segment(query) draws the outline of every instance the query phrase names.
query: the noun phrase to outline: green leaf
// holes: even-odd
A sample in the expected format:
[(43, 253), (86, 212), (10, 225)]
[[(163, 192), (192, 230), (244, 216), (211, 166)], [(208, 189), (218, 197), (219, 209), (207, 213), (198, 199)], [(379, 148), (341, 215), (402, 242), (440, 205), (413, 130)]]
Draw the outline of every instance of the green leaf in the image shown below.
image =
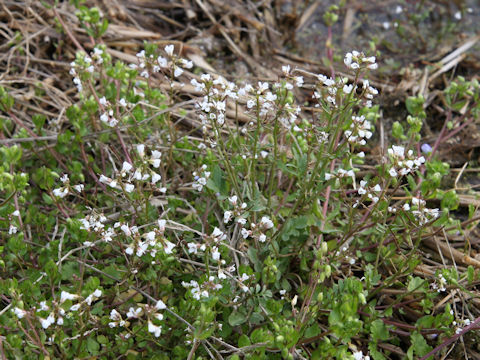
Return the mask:
[(428, 352), (432, 350), (432, 347), (428, 345), (428, 344), (424, 338), (420, 333), (416, 332), (415, 332), (411, 334), (411, 337), (412, 347), (416, 356), (419, 357), (426, 355)]
[(384, 322), (380, 319), (378, 319), (373, 322), (372, 322), (370, 330), (373, 341), (384, 341), (388, 339), (389, 337), (389, 332), (387, 327)]
[(92, 355), (96, 355), (97, 354), (100, 347), (100, 345), (92, 338), (88, 338), (87, 343), (87, 349)]
[(250, 339), (249, 339), (247, 335), (243, 334), (239, 337), (238, 344), (239, 347), (243, 347), (251, 345)]
[(409, 282), (407, 288), (407, 289), (409, 292), (416, 291), (420, 291), (422, 287), (424, 284), (425, 280), (419, 277), (413, 277)]
[(247, 319), (246, 319), (245, 315), (241, 313), (238, 311), (233, 311), (228, 318), (228, 321), (231, 326), (237, 326), (242, 324), (246, 322)]

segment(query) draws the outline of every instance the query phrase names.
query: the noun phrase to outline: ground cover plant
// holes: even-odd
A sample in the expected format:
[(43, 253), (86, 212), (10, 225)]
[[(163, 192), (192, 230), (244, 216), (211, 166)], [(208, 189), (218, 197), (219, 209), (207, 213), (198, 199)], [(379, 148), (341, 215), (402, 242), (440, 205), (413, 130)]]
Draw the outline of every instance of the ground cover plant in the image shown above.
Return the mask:
[[(405, 116), (385, 126), (384, 113), (392, 110), (382, 101), (375, 74), (386, 60), (377, 48), (353, 49), (343, 54), (327, 43), (324, 72), (288, 63), (266, 71), (267, 76), (248, 79), (214, 71), (204, 59), (180, 41), (143, 42), (135, 51), (119, 55), (105, 39), (112, 26), (99, 8), (75, 4), (41, 4), (42, 10), (50, 13), (62, 38), (55, 45), (56, 54), (65, 64), (70, 90), (63, 93), (47, 82), (30, 81), (31, 93), (20, 96), (18, 84), (25, 81), (20, 60), (38, 61), (20, 35), (7, 46), (19, 53), (8, 58), (10, 77), (0, 81), (0, 159), (0, 294), (0, 357), (7, 359), (137, 359), (399, 359), (474, 358), (479, 322), (477, 287), (479, 262), (475, 257), (478, 200), (464, 194), (476, 187), (459, 184), (468, 164), (454, 174), (442, 156), (443, 145), (475, 127), (479, 112), (479, 84), (475, 77), (452, 75), (446, 86), (436, 91), (442, 106), (420, 91), (406, 97), (401, 105)], [(436, 106), (443, 122), (434, 137), (425, 128)], [(341, 4), (324, 13), (325, 26), (331, 30), (338, 20)], [(80, 37), (65, 20), (64, 6), (73, 11)], [(60, 105), (44, 100), (49, 107), (38, 106), (37, 99), (50, 99), (54, 93)], [(212, 14), (204, 1), (196, 2), (211, 20)], [(74, 51), (62, 53), (65, 41), (72, 43)], [(446, 60), (438, 75), (451, 70)], [(251, 66), (257, 60), (245, 56)]]

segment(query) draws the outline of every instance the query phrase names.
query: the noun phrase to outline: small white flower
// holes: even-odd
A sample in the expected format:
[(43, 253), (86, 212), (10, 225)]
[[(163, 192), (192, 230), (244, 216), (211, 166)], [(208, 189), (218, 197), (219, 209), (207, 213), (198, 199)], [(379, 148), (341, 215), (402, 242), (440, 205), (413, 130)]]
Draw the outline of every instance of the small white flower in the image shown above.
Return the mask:
[(146, 145), (141, 144), (137, 145), (137, 151), (140, 157), (143, 158), (145, 155), (145, 146)]
[(73, 188), (78, 192), (82, 192), (84, 189), (84, 185), (82, 184), (77, 184), (79, 185), (74, 185)]
[(261, 219), (260, 223), (267, 229), (270, 229), (274, 227), (274, 225), (272, 221), (267, 216), (263, 216)]
[(217, 247), (213, 246), (215, 247), (212, 247), (212, 259), (216, 261), (220, 260), (220, 252), (219, 252)]
[(156, 304), (155, 303), (155, 308), (158, 310), (163, 310), (167, 308), (166, 304), (161, 300), (158, 300)]
[(140, 315), (142, 311), (143, 310), (139, 307), (136, 309), (135, 309), (132, 307), (130, 307), (129, 310), (126, 315), (128, 319), (129, 318), (138, 318)]
[(184, 71), (183, 69), (179, 67), (175, 67), (174, 72), (174, 76), (177, 77), (181, 76)]
[(251, 233), (252, 232), (244, 228), (241, 229), (241, 234), (244, 239), (248, 238), (250, 235)]
[(225, 211), (224, 214), (224, 221), (225, 225), (227, 223), (231, 220), (233, 214), (232, 211)]
[(60, 303), (66, 302), (64, 301), (69, 300), (74, 300), (78, 298), (78, 295), (69, 293), (70, 292), (63, 291), (61, 292)]
[(112, 308), (110, 315), (110, 319), (116, 321), (117, 321), (121, 320), (121, 316), (119, 312), (117, 310), (113, 309)]
[(9, 235), (16, 234), (18, 230), (18, 228), (12, 224), (10, 224), (9, 231)]
[(149, 319), (148, 324), (148, 330), (149, 332), (154, 334), (155, 337), (159, 337), (161, 334), (162, 327), (160, 326), (154, 325)]
[(55, 322), (55, 318), (53, 313), (54, 312), (50, 313), (46, 320), (41, 318), (40, 317), (40, 321), (43, 328), (46, 329)]
[(24, 310), (17, 307), (16, 306), (13, 310), (13, 311), (15, 314), (19, 319), (23, 318), (26, 314), (27, 312)]
[(169, 55), (171, 58), (173, 55), (174, 47), (175, 46), (171, 44), (166, 46), (165, 47), (164, 49), (168, 56)]
[(63, 198), (68, 195), (69, 191), (68, 192), (68, 188), (58, 188), (53, 190), (53, 195), (57, 196), (55, 197)]
[(127, 173), (131, 171), (133, 167), (132, 164), (129, 163), (125, 161), (123, 164), (121, 172), (123, 173)]
[(345, 94), (349, 94), (351, 93), (353, 89), (353, 85), (345, 85), (344, 84), (343, 91)]
[(173, 252), (173, 248), (175, 248), (175, 244), (172, 243), (166, 240), (165, 239), (165, 243), (164, 250), (166, 254), (171, 254)]

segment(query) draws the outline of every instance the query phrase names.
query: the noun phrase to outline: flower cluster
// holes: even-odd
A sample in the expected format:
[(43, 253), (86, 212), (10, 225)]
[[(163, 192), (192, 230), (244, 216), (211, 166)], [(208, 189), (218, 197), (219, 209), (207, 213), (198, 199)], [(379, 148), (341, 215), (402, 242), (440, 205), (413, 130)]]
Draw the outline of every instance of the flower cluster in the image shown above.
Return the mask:
[(333, 178), (343, 178), (348, 177), (352, 178), (355, 176), (354, 171), (353, 169), (346, 170), (341, 168), (338, 168), (334, 174), (329, 173), (325, 173), (325, 180), (327, 181), (332, 179)]
[(408, 175), (410, 173), (418, 169), (425, 161), (425, 156), (415, 157), (413, 151), (409, 150), (405, 155), (405, 148), (402, 146), (397, 146), (393, 145), (392, 147), (388, 149), (388, 153), (392, 161), (392, 166), (389, 171), (390, 176), (395, 177), (399, 174), (402, 176)]
[[(157, 150), (152, 150), (150, 156), (147, 156), (145, 152), (145, 145), (141, 144), (136, 146), (137, 152), (142, 162), (138, 165), (136, 169), (133, 173), (133, 178), (138, 181), (145, 181), (150, 179), (150, 184), (155, 185), (162, 179), (160, 174), (159, 174), (154, 170), (149, 166), (151, 166), (155, 169), (159, 169), (161, 163), (161, 159), (162, 153)], [(162, 187), (158, 189), (160, 192), (165, 193), (167, 188)], [(122, 173), (123, 175), (123, 168)]]
[(372, 128), (371, 122), (367, 120), (364, 115), (359, 116), (352, 116), (352, 124), (350, 125), (350, 129), (345, 131), (344, 134), (347, 139), (349, 143), (362, 145), (366, 145), (366, 140), (370, 139), (373, 134), (371, 130)]
[(266, 242), (267, 238), (265, 234), (266, 231), (273, 228), (274, 224), (269, 217), (263, 216), (258, 224), (251, 222), (249, 231), (245, 226), (241, 230), (241, 234), (244, 239), (252, 238), (262, 243)]
[(358, 194), (363, 195), (361, 196), (366, 195), (368, 199), (370, 199), (373, 203), (377, 203), (379, 200), (379, 195), (381, 194), (382, 190), (380, 185), (378, 184), (372, 187), (368, 187), (367, 185), (367, 181), (362, 180), (361, 182), (360, 180), (360, 186), (358, 190), (357, 189)]
[(366, 57), (363, 52), (359, 52), (354, 50), (346, 54), (344, 59), (344, 63), (349, 69), (356, 70), (361, 68), (365, 68), (373, 70), (377, 69), (378, 67), (375, 56)]
[(202, 191), (204, 186), (207, 184), (207, 180), (208, 180), (211, 174), (209, 171), (205, 171), (207, 170), (207, 165), (203, 164), (205, 165), (202, 165), (199, 172), (196, 171), (192, 173), (192, 174), (194, 178), (194, 183), (192, 184), (192, 188), (197, 191), (200, 192)]
[(156, 56), (152, 54), (147, 55), (144, 49), (135, 55), (138, 60), (138, 64), (130, 64), (130, 68), (139, 70), (141, 77), (148, 79), (152, 73), (158, 73), (161, 71), (171, 71), (174, 77), (178, 77), (182, 75), (185, 69), (191, 69), (193, 66), (193, 62), (179, 57), (174, 54), (174, 45), (169, 45), (165, 46), (164, 50), (166, 54), (166, 57), (162, 56)]
[(96, 46), (90, 54), (90, 56), (85, 54), (79, 53), (76, 60), (70, 63), (70, 75), (74, 77), (73, 82), (77, 88), (78, 93), (83, 93), (83, 87), (82, 76), (86, 74), (90, 75), (94, 73), (97, 67), (103, 64), (106, 59), (109, 59), (109, 55), (105, 52), (103, 46)]
[[(286, 79), (291, 81), (295, 83), (295, 86), (300, 87), (302, 87), (304, 83), (304, 80), (303, 76), (294, 76), (292, 73), (290, 65), (285, 65), (287, 66), (282, 66), (282, 72)], [(289, 90), (293, 89), (295, 87), (291, 83), (287, 83), (285, 87)]]
[(63, 198), (67, 196), (70, 192), (71, 194), (73, 188), (76, 192), (80, 193), (84, 190), (84, 186), (83, 184), (79, 184), (72, 186), (70, 185), (70, 181), (68, 176), (69, 175), (65, 174), (60, 178), (61, 183), (62, 182), (63, 186), (59, 188), (56, 188), (52, 191), (53, 195), (59, 198)]
[(138, 228), (134, 226), (130, 227), (126, 224), (117, 223), (113, 226), (117, 228), (119, 227), (127, 237), (133, 238), (133, 242), (125, 248), (125, 253), (128, 255), (132, 255), (135, 253), (139, 258), (148, 252), (153, 257), (155, 257), (158, 250), (161, 249), (167, 254), (171, 254), (176, 245), (166, 239), (164, 235), (166, 223), (165, 219), (160, 219), (157, 221), (158, 227), (152, 230), (142, 234), (139, 233)]
[(163, 313), (158, 312), (167, 308), (165, 303), (161, 300), (158, 300), (154, 306), (151, 306), (147, 304), (138, 304), (138, 308), (130, 307), (126, 315), (127, 320), (124, 320), (120, 312), (115, 309), (112, 309), (109, 317), (111, 321), (108, 324), (110, 328), (121, 327), (129, 327), (132, 320), (137, 319), (141, 319), (144, 315), (147, 319), (147, 327), (148, 331), (156, 337), (161, 336), (162, 326), (157, 324), (164, 319)]
[(443, 275), (444, 274), (439, 273), (436, 280), (431, 285), (431, 287), (432, 289), (437, 291), (438, 292), (442, 292), (446, 291), (446, 289), (447, 281)]
[[(59, 301), (52, 300), (49, 305), (46, 301), (41, 301), (38, 308), (34, 308), (33, 310), (41, 325), (44, 330), (55, 324), (60, 326), (64, 324), (64, 317), (67, 316), (66, 311), (62, 305), (64, 303), (68, 300), (72, 301), (80, 298), (80, 296), (76, 294), (72, 294), (66, 291), (62, 291), (60, 297)], [(78, 311), (83, 304), (89, 306), (101, 297), (102, 293), (101, 289), (97, 289), (81, 301), (75, 304), (70, 306), (69, 311)], [(12, 311), (16, 315), (18, 319), (24, 318), (29, 312), (16, 306)], [(46, 317), (40, 316), (44, 313)]]
[(200, 284), (194, 280), (189, 281), (191, 282), (186, 282), (182, 281), (182, 286), (186, 288), (191, 288), (190, 292), (193, 298), (199, 301), (201, 298), (205, 298), (209, 297), (211, 292), (219, 290), (223, 287), (220, 283), (216, 282), (216, 278), (214, 276), (210, 276), (207, 281)]
[(237, 196), (233, 194), (233, 196), (228, 198), (229, 202), (233, 207), (233, 209), (231, 210), (226, 210), (224, 213), (223, 223), (227, 224), (230, 222), (232, 218), (236, 218), (236, 222), (237, 222), (243, 225), (246, 223), (246, 219), (241, 216), (245, 213), (247, 206), (248, 205), (244, 202), (240, 203)]

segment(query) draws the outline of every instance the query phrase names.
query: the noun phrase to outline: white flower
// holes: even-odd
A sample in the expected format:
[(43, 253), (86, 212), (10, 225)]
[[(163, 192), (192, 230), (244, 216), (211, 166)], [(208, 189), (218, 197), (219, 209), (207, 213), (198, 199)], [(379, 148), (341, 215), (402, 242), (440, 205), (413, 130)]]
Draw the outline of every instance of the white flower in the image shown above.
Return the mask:
[(262, 234), (259, 236), (259, 241), (262, 242), (262, 243), (266, 241), (266, 235)]
[(137, 151), (140, 157), (143, 158), (145, 154), (145, 145), (141, 144), (137, 145)]
[(238, 218), (237, 220), (237, 224), (238, 223), (242, 225), (245, 225), (247, 221), (245, 218)]
[(217, 247), (215, 246), (213, 247), (212, 248), (212, 259), (216, 261), (220, 260), (220, 252), (219, 252)]
[(221, 241), (226, 239), (227, 238), (226, 234), (219, 229), (220, 228), (215, 227), (214, 230), (211, 235), (214, 239), (215, 242)]
[(27, 312), (24, 310), (17, 307), (16, 306), (13, 310), (13, 311), (15, 314), (19, 319), (23, 318), (26, 314)]
[(18, 230), (18, 228), (12, 224), (10, 224), (9, 231), (9, 235), (16, 234)]
[(154, 184), (158, 182), (160, 179), (161, 181), (161, 175), (157, 174), (158, 173), (153, 173), (152, 176), (151, 180), (152, 184)]
[(128, 225), (124, 224), (122, 225), (121, 226), (121, 230), (126, 234), (124, 235), (130, 236), (132, 233)]
[(113, 309), (112, 308), (110, 315), (110, 319), (116, 321), (117, 321), (121, 320), (121, 316), (119, 312), (117, 310)]
[(53, 190), (53, 193), (56, 197), (63, 198), (68, 195), (69, 191), (68, 192), (68, 188), (58, 188)]
[(130, 307), (129, 310), (126, 315), (128, 319), (129, 318), (138, 318), (142, 311), (143, 310), (139, 307), (136, 309), (135, 309), (132, 307)]
[(388, 153), (393, 156), (396, 157), (403, 159), (404, 158), (404, 154), (405, 148), (401, 146), (397, 146), (393, 145), (391, 149), (388, 149)]
[(68, 293), (70, 292), (63, 291), (61, 292), (60, 303), (66, 302), (64, 301), (69, 300), (74, 300), (79, 297), (77, 296), (79, 295)]
[(123, 164), (121, 172), (123, 173), (127, 173), (131, 171), (133, 167), (131, 164), (125, 161)]
[(263, 216), (261, 219), (260, 223), (267, 229), (270, 229), (274, 227), (274, 225), (272, 221), (267, 216)]
[(167, 58), (166, 60), (164, 57), (160, 56), (157, 59), (157, 61), (160, 67), (165, 68), (168, 66)]
[(353, 89), (353, 85), (345, 85), (344, 84), (343, 91), (345, 94), (349, 94), (351, 93)]
[(391, 177), (396, 177), (398, 175), (395, 169), (392, 167), (391, 169), (390, 167), (389, 173)]
[(82, 192), (84, 189), (84, 185), (82, 184), (77, 184), (79, 185), (74, 185), (73, 188), (78, 192)]
[(179, 67), (175, 67), (174, 72), (174, 76), (177, 77), (181, 76), (184, 71), (183, 69)]
[(164, 49), (165, 51), (170, 57), (173, 56), (174, 47), (175, 46), (171, 44), (166, 46), (165, 47)]
[(175, 244), (172, 243), (167, 240), (165, 240), (165, 243), (164, 250), (166, 254), (171, 254), (173, 252), (173, 248), (175, 248)]
[(72, 306), (71, 306), (70, 310), (73, 311), (78, 311), (81, 305), (82, 304), (76, 304)]
[(55, 318), (53, 312), (52, 313), (51, 312), (47, 318), (48, 319), (44, 319), (40, 318), (40, 321), (43, 328), (46, 329), (52, 324), (55, 323)]
[(251, 232), (248, 230), (244, 228), (241, 229), (241, 234), (244, 239), (248, 238), (250, 236)]
[(162, 327), (160, 326), (154, 325), (149, 319), (148, 324), (148, 330), (149, 332), (154, 334), (155, 337), (159, 337), (161, 334)]
[(230, 221), (233, 214), (232, 211), (225, 211), (224, 214), (224, 222), (225, 224), (229, 222)]
[(158, 310), (163, 310), (167, 308), (165, 303), (161, 300), (158, 300), (156, 304), (155, 303), (155, 308)]
[(131, 193), (135, 188), (136, 187), (132, 184), (126, 184), (125, 187), (125, 191), (128, 191), (126, 192)]

